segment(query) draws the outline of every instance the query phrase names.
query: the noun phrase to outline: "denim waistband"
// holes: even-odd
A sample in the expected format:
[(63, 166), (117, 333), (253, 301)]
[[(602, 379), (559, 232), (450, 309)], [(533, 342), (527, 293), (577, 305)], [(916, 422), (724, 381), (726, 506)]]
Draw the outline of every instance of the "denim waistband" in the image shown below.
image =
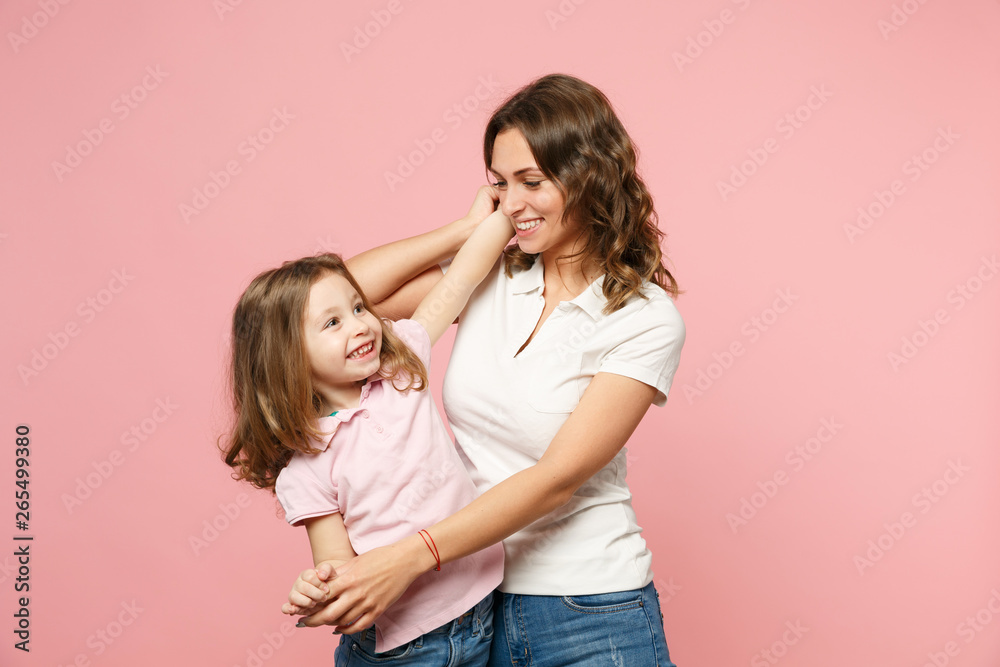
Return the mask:
[(492, 592), (485, 597), (475, 606), (464, 613), (457, 618), (430, 631), (429, 633), (447, 633), (452, 632), (477, 619), (482, 622), (486, 614), (492, 613), (492, 609), (493, 593)]

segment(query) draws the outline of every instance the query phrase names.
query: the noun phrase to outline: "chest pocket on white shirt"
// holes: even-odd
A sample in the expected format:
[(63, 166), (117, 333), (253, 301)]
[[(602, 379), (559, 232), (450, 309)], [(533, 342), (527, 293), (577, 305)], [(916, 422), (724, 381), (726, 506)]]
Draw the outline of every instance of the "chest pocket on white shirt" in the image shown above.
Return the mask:
[(576, 408), (587, 384), (587, 378), (581, 377), (582, 353), (563, 345), (547, 352), (544, 358), (527, 360), (527, 366), (525, 374), (526, 400), (534, 410), (544, 413), (570, 413)]

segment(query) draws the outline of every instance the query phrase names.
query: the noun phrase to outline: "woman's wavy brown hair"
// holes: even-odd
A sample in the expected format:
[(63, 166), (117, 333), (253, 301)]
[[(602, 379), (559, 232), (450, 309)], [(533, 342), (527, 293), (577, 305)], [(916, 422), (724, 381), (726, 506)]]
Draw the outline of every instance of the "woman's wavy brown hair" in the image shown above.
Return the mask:
[[(263, 272), (254, 279), (240, 298), (233, 315), (230, 377), (235, 423), (222, 448), (225, 462), (235, 469), (234, 478), (247, 481), (256, 487), (273, 490), (277, 475), (295, 452), (316, 453), (309, 441), (325, 436), (317, 429), (322, 402), (313, 387), (308, 356), (304, 340), (303, 325), (310, 289), (315, 282), (332, 273), (342, 275), (359, 294), (366, 309), (375, 313), (370, 303), (340, 257), (334, 254), (323, 254), (284, 263), (280, 268)], [(422, 362), (393, 332), (388, 322), (379, 318), (383, 325), (379, 375), (391, 381), (401, 391), (427, 389), (427, 372)]]
[[(566, 200), (562, 219), (580, 227), (584, 242), (583, 249), (569, 257), (595, 262), (604, 274), (603, 291), (607, 301), (606, 314), (619, 310), (632, 296), (641, 295), (643, 281), (654, 282), (674, 298), (680, 294), (677, 282), (664, 265), (660, 244), (664, 234), (659, 229), (651, 195), (636, 170), (637, 151), (606, 96), (594, 86), (568, 75), (554, 74), (537, 79), (515, 93), (496, 110), (487, 124), (484, 137), (484, 157), (487, 170), (491, 168), (494, 142), (498, 134), (509, 129), (519, 129), (530, 148), (540, 170), (557, 185)], [(505, 272), (511, 277), (513, 268), (529, 268), (536, 256), (525, 253), (515, 243), (505, 251)]]

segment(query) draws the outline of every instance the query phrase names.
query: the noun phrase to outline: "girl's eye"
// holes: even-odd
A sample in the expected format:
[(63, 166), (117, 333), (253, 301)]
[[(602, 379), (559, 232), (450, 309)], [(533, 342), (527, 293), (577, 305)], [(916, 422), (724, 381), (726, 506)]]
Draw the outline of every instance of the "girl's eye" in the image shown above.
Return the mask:
[(530, 188), (536, 188), (540, 186), (541, 182), (542, 181), (524, 181), (524, 185)]
[(499, 180), (493, 183), (492, 182), (492, 186), (496, 188), (501, 190), (506, 189), (507, 185), (508, 184), (504, 181)]
[(354, 310), (356, 314), (360, 314), (364, 312), (364, 308), (363, 304), (360, 304), (356, 305)]
[(332, 326), (336, 326), (339, 322), (338, 318), (333, 318), (327, 322), (324, 328), (327, 328)]

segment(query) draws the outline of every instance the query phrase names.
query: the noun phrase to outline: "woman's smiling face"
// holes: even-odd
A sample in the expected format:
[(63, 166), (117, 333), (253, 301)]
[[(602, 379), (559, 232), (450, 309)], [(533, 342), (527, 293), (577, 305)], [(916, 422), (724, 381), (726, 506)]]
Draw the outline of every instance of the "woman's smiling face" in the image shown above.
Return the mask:
[(540, 170), (530, 148), (521, 131), (512, 128), (499, 133), (494, 141), (490, 171), (495, 176), (501, 209), (513, 221), (518, 245), (521, 250), (529, 254), (536, 254), (554, 250), (558, 254), (569, 254), (580, 232), (563, 219), (565, 199), (557, 184)]

